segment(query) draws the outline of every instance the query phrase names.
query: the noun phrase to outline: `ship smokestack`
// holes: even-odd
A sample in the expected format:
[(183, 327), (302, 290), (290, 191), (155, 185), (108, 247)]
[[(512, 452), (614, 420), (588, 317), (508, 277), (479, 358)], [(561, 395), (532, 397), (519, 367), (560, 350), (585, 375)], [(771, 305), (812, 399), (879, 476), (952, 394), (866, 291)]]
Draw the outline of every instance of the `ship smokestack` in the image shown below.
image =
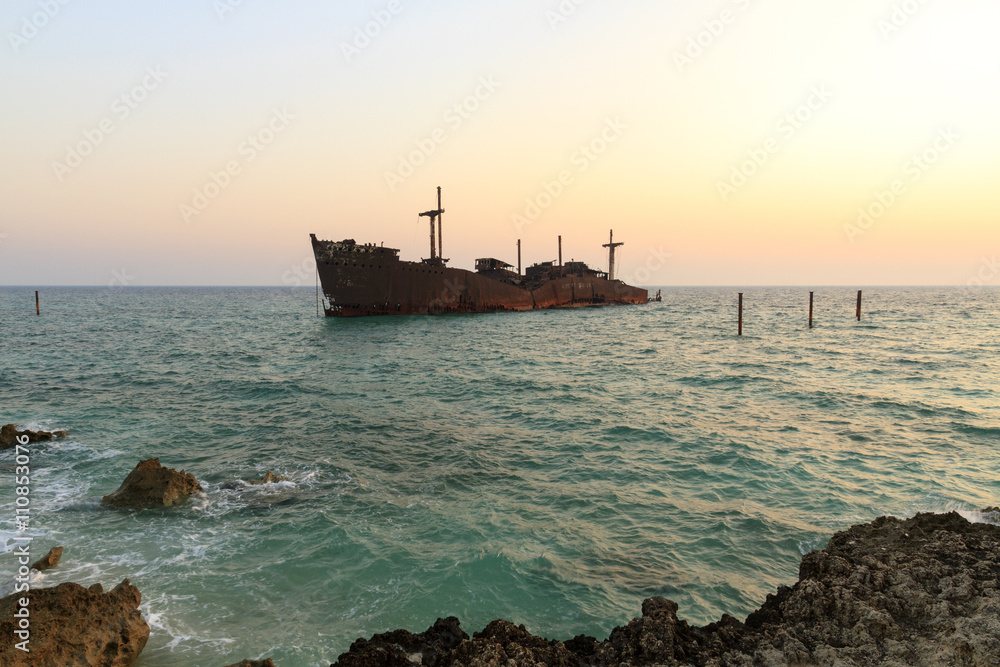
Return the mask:
[(558, 238), (558, 263), (560, 270), (560, 276), (562, 273), (562, 268), (563, 264), (562, 259), (562, 255), (561, 234)]
[(518, 275), (521, 276), (521, 241), (519, 238), (517, 242), (518, 271)]
[(443, 211), (441, 204), (441, 188), (439, 185), (437, 188), (438, 218), (438, 248), (439, 256), (443, 258), (443, 242), (442, 238), (443, 222)]

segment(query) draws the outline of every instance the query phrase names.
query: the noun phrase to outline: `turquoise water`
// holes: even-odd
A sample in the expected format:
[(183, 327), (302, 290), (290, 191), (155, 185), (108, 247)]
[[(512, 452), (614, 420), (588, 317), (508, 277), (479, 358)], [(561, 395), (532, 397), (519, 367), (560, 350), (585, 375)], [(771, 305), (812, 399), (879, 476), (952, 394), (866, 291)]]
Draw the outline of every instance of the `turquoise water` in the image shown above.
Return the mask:
[[(735, 289), (667, 288), (663, 302), (636, 307), (461, 316), (332, 320), (317, 317), (311, 288), (214, 288), (42, 289), (42, 317), (35, 316), (32, 290), (3, 287), (0, 291), (0, 423), (69, 430), (69, 438), (32, 447), (33, 552), (65, 544), (62, 564), (32, 583), (44, 587), (65, 581), (111, 586), (127, 576), (139, 587), (152, 634), (137, 666), (220, 665), (246, 657), (272, 656), (280, 667), (329, 664), (356, 638), (399, 627), (422, 631), (438, 617), (457, 615), (470, 632), (501, 616), (537, 633), (562, 640), (582, 632), (601, 638), (639, 612), (642, 599), (661, 594), (680, 603), (680, 616), (698, 624), (748, 613), (779, 585), (795, 582), (801, 554), (824, 545), (832, 532), (883, 515), (955, 509), (967, 513), (1000, 502), (999, 290), (873, 288), (866, 291), (863, 322), (854, 321), (855, 290), (817, 289), (816, 329), (806, 329), (808, 289), (747, 288), (744, 338), (735, 337)], [(170, 510), (120, 511), (99, 505), (140, 459), (152, 457), (196, 474), (207, 494)], [(13, 549), (13, 453), (0, 454), (0, 545)], [(254, 487), (241, 483), (273, 469), (290, 481)], [(9, 552), (0, 563), (0, 586), (8, 593), (15, 564)]]

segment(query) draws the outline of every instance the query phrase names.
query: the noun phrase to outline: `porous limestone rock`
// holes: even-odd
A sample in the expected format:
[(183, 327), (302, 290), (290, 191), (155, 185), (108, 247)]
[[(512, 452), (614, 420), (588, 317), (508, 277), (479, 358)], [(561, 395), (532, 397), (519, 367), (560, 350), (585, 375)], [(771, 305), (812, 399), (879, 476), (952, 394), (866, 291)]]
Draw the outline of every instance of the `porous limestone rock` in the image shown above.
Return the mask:
[(140, 461), (116, 491), (103, 497), (102, 502), (111, 505), (136, 508), (177, 505), (186, 501), (191, 495), (204, 491), (192, 474), (163, 467), (157, 458)]
[[(54, 587), (34, 589), (21, 593), (15, 593), (0, 600), (0, 664), (15, 667), (130, 667), (146, 645), (151, 630), (138, 609), (141, 599), (140, 591), (126, 579), (108, 593), (67, 582)], [(28, 654), (15, 646), (22, 640), (15, 633), (22, 619), (14, 615), (24, 608), (22, 599), (28, 600), (29, 620)]]
[(41, 571), (55, 567), (59, 562), (64, 549), (61, 545), (50, 549), (48, 554), (31, 565), (32, 568)]
[[(959, 665), (981, 667), (1000, 665), (1000, 526), (969, 522), (957, 513), (920, 515), (904, 520), (886, 517), (836, 533), (826, 548), (803, 556), (797, 583), (792, 587), (783, 586), (742, 623), (730, 616), (700, 628), (678, 619), (676, 603), (659, 597), (644, 600), (641, 617), (613, 630), (605, 642), (581, 635), (563, 643), (541, 638), (505, 620), (493, 621), (470, 639), (459, 627), (458, 619), (450, 618), (416, 636), (402, 629), (355, 641), (334, 667), (619, 667), (676, 667), (683, 666), (740, 667), (814, 665), (907, 667), (913, 665)], [(448, 628), (447, 641), (441, 641), (440, 627)]]
[(14, 424), (6, 424), (0, 428), (0, 448), (7, 448), (15, 446), (18, 442), (18, 438), (22, 436), (27, 436), (29, 443), (33, 443), (51, 440), (57, 437), (63, 437), (69, 434), (67, 431), (59, 430), (53, 432), (28, 430), (18, 431)]

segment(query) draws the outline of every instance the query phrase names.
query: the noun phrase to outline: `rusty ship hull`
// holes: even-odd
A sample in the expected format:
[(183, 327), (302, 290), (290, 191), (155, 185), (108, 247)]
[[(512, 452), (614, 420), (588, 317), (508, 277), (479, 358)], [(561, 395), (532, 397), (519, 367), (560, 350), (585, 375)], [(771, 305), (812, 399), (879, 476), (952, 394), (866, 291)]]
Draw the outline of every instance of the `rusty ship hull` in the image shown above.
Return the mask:
[(476, 271), (448, 267), (440, 251), (442, 247), (442, 227), (441, 188), (438, 188), (438, 208), (419, 214), (430, 218), (430, 258), (418, 262), (400, 260), (398, 249), (372, 244), (360, 244), (351, 239), (340, 241), (319, 240), (314, 233), (310, 235), (324, 297), (324, 309), (327, 316), (336, 317), (457, 313), (476, 313), (623, 304), (639, 304), (648, 302), (648, 291), (614, 279), (614, 250), (622, 243), (609, 242), (609, 271), (605, 273), (591, 269), (582, 262), (562, 263), (560, 242), (560, 261), (531, 265), (522, 277), (520, 267), (520, 240), (518, 244), (518, 268), (515, 274), (513, 265), (493, 258), (476, 259)]
[(395, 250), (381, 246), (317, 240), (314, 235), (312, 241), (325, 303), (326, 316), (341, 317), (406, 314), (477, 313), (618, 304), (638, 304), (648, 302), (648, 291), (597, 275), (563, 275), (546, 281), (534, 287), (512, 284), (490, 276), (466, 270), (420, 262), (399, 260)]

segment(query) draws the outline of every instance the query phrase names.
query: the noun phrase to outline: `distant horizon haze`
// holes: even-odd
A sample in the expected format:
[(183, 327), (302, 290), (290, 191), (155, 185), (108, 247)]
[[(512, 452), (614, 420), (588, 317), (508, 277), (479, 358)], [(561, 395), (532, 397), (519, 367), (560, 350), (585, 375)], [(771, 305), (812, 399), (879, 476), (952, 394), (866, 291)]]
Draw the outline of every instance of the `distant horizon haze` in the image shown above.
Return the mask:
[(282, 285), (312, 282), (310, 237), (391, 245), (405, 261), (429, 256), (427, 219), (416, 215), (436, 206), (436, 187), (443, 187), (443, 253), (453, 267), (473, 269), (476, 257), (494, 257), (516, 264), (516, 241), (522, 239), (522, 265), (554, 260), (561, 234), (564, 256), (606, 271), (608, 232), (624, 243), (616, 259), (619, 279), (642, 285), (1000, 285), (995, 162), (1000, 150), (1000, 43), (993, 34), (1000, 21), (1000, 4), (984, 0), (950, 3), (850, 0), (823, 8), (787, 0), (654, 3), (536, 2), (520, 0), (494, 5), (373, 0), (354, 3), (177, 2), (169, 5), (13, 0), (0, 7), (0, 84), (6, 92), (0, 124), (0, 285)]

